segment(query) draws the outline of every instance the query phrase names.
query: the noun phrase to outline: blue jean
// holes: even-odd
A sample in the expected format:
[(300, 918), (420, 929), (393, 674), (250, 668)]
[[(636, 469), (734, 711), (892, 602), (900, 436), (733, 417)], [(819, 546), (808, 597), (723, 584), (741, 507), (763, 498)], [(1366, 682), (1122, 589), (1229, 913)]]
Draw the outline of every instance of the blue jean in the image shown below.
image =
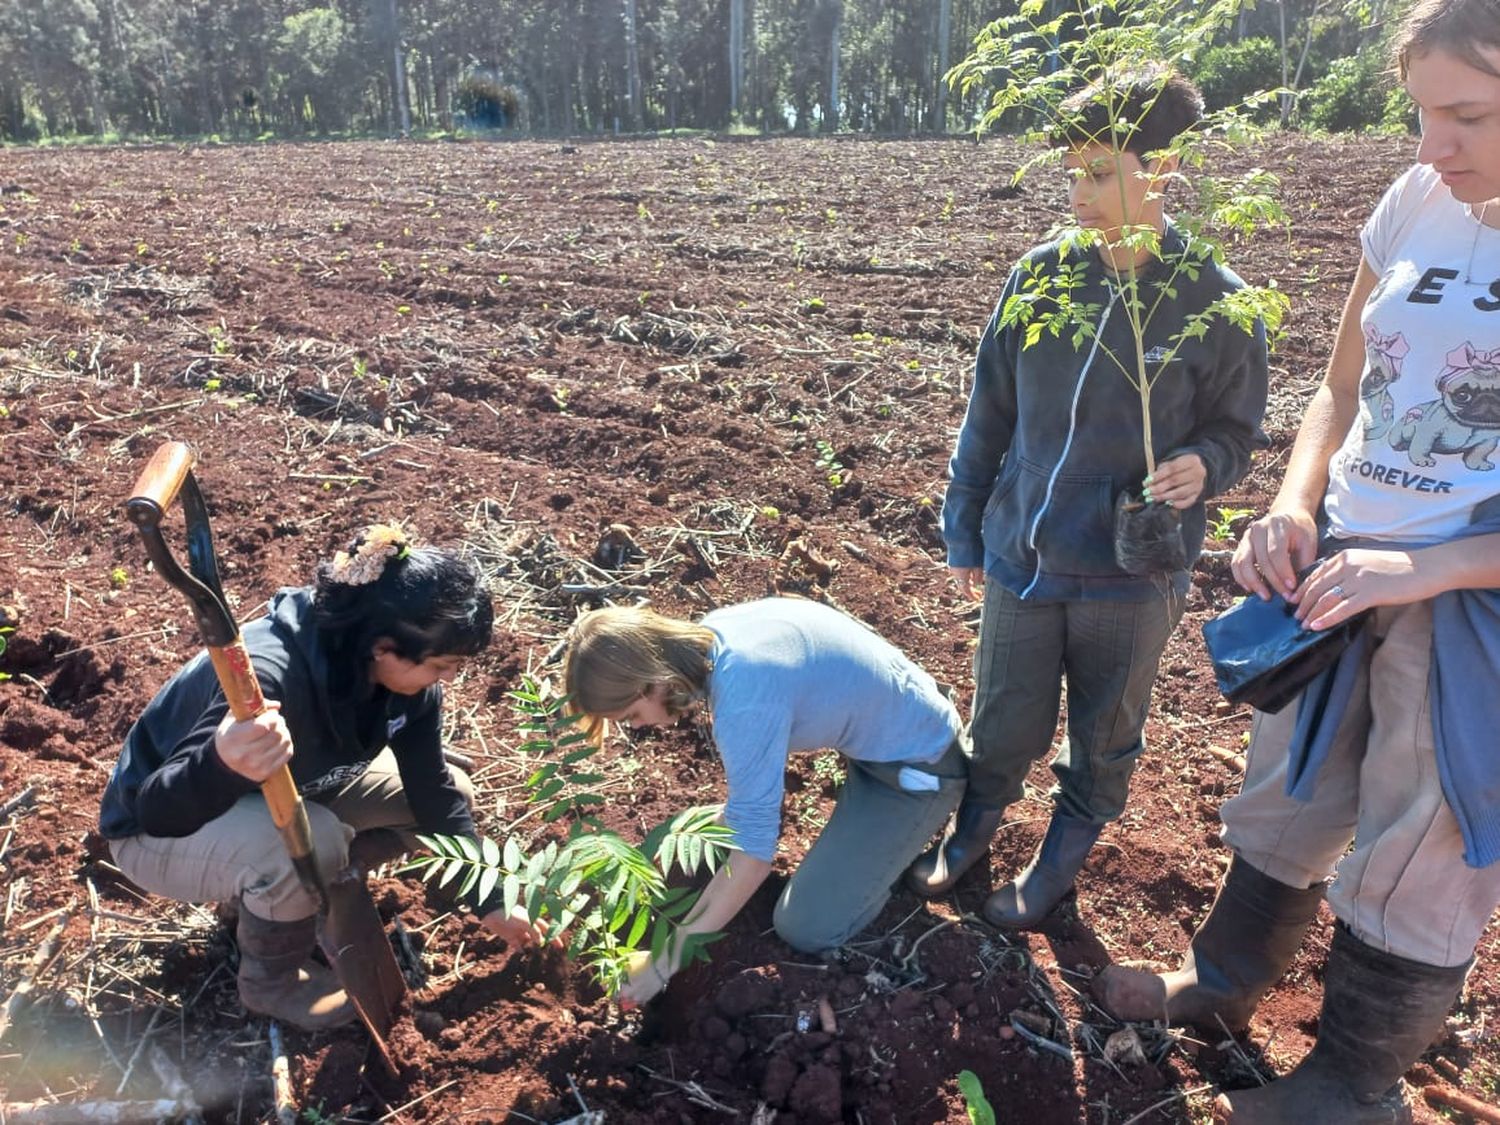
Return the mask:
[(1149, 602), (1077, 601), (1025, 601), (987, 577), (979, 643), (975, 658), (975, 702), (970, 728), (973, 750), (967, 801), (1001, 808), (1021, 798), (1029, 768), (1052, 747), (1060, 714), (1063, 682), (1067, 683), (1067, 731), (1063, 745), (1051, 765), (1058, 782), (1052, 794), (1059, 812), (1098, 825), (1117, 818), (1125, 807), (1131, 775), (1144, 748), (1143, 731), (1160, 656), (1184, 609), (1183, 600), (1170, 591)]

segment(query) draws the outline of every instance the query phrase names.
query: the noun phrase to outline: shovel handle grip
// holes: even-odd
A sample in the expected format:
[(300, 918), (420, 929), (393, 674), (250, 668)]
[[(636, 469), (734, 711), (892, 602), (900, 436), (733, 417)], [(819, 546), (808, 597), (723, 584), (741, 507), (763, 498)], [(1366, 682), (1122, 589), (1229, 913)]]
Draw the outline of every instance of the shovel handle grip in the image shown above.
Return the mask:
[(132, 503), (142, 500), (155, 504), (159, 513), (167, 509), (182, 487), (193, 465), (195, 458), (192, 448), (183, 442), (168, 441), (157, 448), (138, 478), (132, 496)]
[[(309, 862), (312, 852), (311, 831), (305, 809), (288, 767), (284, 765), (261, 783), (261, 789), (274, 822), (295, 865), (299, 867)], [(249, 653), (241, 639), (226, 646), (208, 647), (209, 655), (234, 716), (239, 720), (251, 719), (266, 710), (264, 697), (255, 674)]]

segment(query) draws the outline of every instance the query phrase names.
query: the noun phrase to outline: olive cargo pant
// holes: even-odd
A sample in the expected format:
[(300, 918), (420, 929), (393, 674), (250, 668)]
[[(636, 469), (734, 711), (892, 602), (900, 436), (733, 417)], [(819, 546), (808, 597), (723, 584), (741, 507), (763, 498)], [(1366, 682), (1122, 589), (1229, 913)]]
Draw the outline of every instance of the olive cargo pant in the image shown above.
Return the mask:
[(893, 885), (955, 810), (964, 788), (967, 770), (966, 743), (960, 736), (935, 763), (875, 763), (843, 759), (848, 774), (827, 824), (787, 883), (775, 907), (774, 926), (784, 941), (801, 951), (816, 952), (840, 946), (868, 925), (887, 903)]
[(973, 742), (968, 801), (1003, 808), (1021, 798), (1029, 768), (1053, 747), (1065, 678), (1067, 686), (1067, 726), (1065, 743), (1051, 765), (1058, 783), (1054, 794), (1057, 810), (1076, 820), (1102, 825), (1118, 817), (1125, 807), (1131, 777), (1145, 745), (1142, 735), (1160, 656), (1183, 611), (1183, 600), (1171, 594), (1143, 603), (1084, 600), (1042, 602), (1023, 600), (987, 577), (979, 643), (975, 655), (975, 700), (970, 732)]

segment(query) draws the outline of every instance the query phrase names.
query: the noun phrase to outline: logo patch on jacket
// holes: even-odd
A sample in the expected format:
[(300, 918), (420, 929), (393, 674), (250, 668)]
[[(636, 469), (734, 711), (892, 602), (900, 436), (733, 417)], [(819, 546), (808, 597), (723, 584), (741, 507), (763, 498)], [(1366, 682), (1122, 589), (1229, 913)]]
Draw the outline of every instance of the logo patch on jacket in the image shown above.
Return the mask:
[(392, 737), (406, 725), (407, 716), (403, 714), (390, 719), (387, 725), (387, 738)]
[(1160, 364), (1165, 362), (1169, 358), (1170, 352), (1168, 348), (1163, 345), (1156, 345), (1146, 351), (1143, 357), (1144, 361), (1149, 364)]
[(320, 777), (298, 787), (300, 793), (306, 797), (316, 797), (326, 793), (336, 793), (341, 791), (364, 774), (370, 764), (369, 760), (337, 766)]

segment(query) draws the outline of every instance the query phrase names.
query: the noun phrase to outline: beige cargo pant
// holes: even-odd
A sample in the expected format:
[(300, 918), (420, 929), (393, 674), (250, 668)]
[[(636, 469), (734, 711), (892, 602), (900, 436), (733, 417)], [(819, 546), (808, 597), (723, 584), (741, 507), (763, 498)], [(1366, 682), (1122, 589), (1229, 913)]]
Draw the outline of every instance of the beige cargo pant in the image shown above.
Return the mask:
[[(241, 898), (243, 906), (257, 916), (274, 921), (292, 921), (315, 915), (319, 903), (301, 884), (262, 796), (257, 792), (241, 799), (230, 809), (189, 836), (172, 838), (141, 835), (109, 841), (115, 864), (140, 888), (173, 900), (192, 902), (225, 902)], [(305, 801), (318, 867), (327, 879), (346, 866), (349, 846), (357, 832), (386, 827), (410, 835), (418, 828), (404, 794), (394, 754), (388, 747), (378, 755), (361, 775), (331, 797)], [(449, 767), (456, 784), (472, 805), (473, 787), (463, 771)]]
[[(1303, 889), (1334, 875), (1327, 899), (1333, 912), (1366, 945), (1430, 965), (1448, 967), (1467, 962), (1500, 899), (1500, 862), (1479, 870), (1465, 865), (1459, 826), (1442, 792), (1436, 761), (1429, 686), (1432, 615), (1430, 602), (1377, 608), (1368, 623), (1374, 643), (1310, 802), (1298, 801), (1286, 795), (1289, 744), (1296, 719), (1296, 702), (1275, 715), (1255, 714), (1242, 792), (1221, 808), (1225, 840), (1249, 864), (1287, 885)], [(1500, 691), (1493, 669), (1476, 669), (1475, 691)]]

